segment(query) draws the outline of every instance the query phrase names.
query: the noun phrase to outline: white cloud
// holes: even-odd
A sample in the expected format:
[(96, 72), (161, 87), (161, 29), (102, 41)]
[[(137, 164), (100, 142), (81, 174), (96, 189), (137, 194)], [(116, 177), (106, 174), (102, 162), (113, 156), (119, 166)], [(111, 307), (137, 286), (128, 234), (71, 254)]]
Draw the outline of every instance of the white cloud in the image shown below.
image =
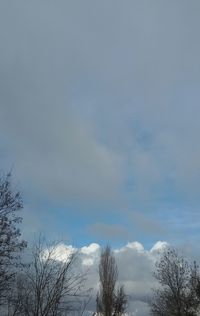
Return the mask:
[(77, 252), (77, 249), (72, 246), (71, 245), (67, 246), (61, 243), (57, 244), (59, 245), (54, 245), (48, 249), (44, 250), (42, 254), (42, 256), (44, 259), (44, 260), (50, 255), (51, 258), (58, 261), (63, 262), (69, 259), (71, 255)]
[(80, 249), (80, 254), (83, 254), (82, 263), (85, 266), (92, 266), (95, 262), (95, 260), (98, 260), (100, 248), (99, 244), (93, 243), (88, 246), (85, 246)]
[(151, 248), (150, 252), (161, 251), (165, 249), (165, 248), (169, 246), (169, 244), (167, 242), (163, 241), (160, 241), (156, 242), (154, 246)]
[(94, 253), (100, 249), (100, 248), (99, 244), (95, 243), (90, 244), (89, 246), (85, 246), (81, 248), (80, 252), (86, 255), (90, 255)]
[(126, 247), (132, 249), (133, 249), (139, 252), (144, 252), (144, 248), (142, 244), (138, 242), (129, 242)]
[[(127, 243), (124, 247), (113, 249), (119, 272), (119, 283), (125, 285), (126, 292), (129, 296), (129, 314), (136, 315), (147, 315), (148, 307), (146, 299), (151, 293), (151, 289), (156, 283), (152, 276), (155, 262), (158, 258), (162, 251), (168, 244), (163, 241), (159, 241), (149, 250), (145, 250), (142, 244), (136, 241)], [(98, 289), (98, 266), (100, 255), (100, 245), (93, 243), (78, 249), (71, 246), (67, 246), (63, 244), (59, 244), (55, 253), (62, 261), (68, 258), (69, 253), (78, 250), (79, 252), (79, 258), (82, 270), (86, 269), (88, 271), (88, 278), (85, 287), (94, 289), (93, 308), (95, 308), (95, 296)], [(79, 269), (80, 265), (75, 268)], [(145, 311), (145, 314), (141, 313)]]

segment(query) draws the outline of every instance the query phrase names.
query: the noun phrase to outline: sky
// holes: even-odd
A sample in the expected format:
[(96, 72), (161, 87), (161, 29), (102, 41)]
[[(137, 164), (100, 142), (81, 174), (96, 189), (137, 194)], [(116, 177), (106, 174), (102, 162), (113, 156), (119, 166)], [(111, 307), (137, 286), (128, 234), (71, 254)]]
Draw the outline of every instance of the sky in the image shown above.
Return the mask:
[(156, 240), (163, 239), (178, 243), (199, 241), (200, 170), (199, 121), (200, 110), (198, 104), (200, 96), (199, 87), (200, 80), (199, 1), (167, 1), (127, 1), (123, 4), (119, 1), (35, 1), (30, 3), (21, 0), (16, 2), (10, 1), (0, 1), (0, 37), (1, 41), (0, 62), (0, 162), (2, 173), (12, 169), (14, 179), (23, 194), (25, 231), (27, 236), (44, 230), (48, 234), (59, 234), (80, 246), (89, 242), (110, 242), (118, 246), (126, 241), (139, 240), (149, 249)]
[(200, 113), (200, 42), (199, 38), (200, 20), (200, 4), (199, 0), (139, 1), (132, 0), (122, 1), (80, 1), (53, 0), (13, 1), (1, 0), (0, 5), (0, 167), (2, 174), (12, 169), (14, 185), (22, 192), (24, 204), (22, 229), (23, 235), (29, 241), (41, 231), (50, 239), (59, 238), (76, 247), (88, 247), (92, 244), (104, 245), (108, 242), (115, 249), (121, 249), (129, 243), (138, 242), (149, 253), (159, 240), (174, 245), (193, 253), (197, 253), (200, 236), (200, 147), (199, 143), (200, 127), (199, 121)]

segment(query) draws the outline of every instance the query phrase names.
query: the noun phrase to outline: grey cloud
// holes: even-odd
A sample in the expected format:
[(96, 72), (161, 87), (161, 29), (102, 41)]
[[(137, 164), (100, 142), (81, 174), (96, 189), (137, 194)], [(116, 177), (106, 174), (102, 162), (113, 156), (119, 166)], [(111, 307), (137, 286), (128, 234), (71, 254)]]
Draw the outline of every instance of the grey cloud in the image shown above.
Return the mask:
[(31, 179), (33, 185), (43, 192), (58, 198), (68, 198), (84, 200), (92, 199), (102, 201), (112, 199), (117, 193), (121, 175), (118, 168), (119, 160), (117, 156), (104, 146), (98, 143), (90, 130), (84, 122), (75, 118), (68, 110), (59, 111), (59, 107), (55, 108), (34, 106), (34, 108), (19, 105), (9, 110), (6, 106), (1, 107), (1, 125), (6, 136), (9, 137), (9, 149), (12, 153), (11, 159), (13, 159), (17, 168), (27, 181)]
[(199, 99), (200, 68), (199, 15), (200, 4), (198, 0), (190, 3), (186, 1), (150, 2), (146, 1), (108, 2), (79, 1), (71, 3), (64, 1), (35, 1), (31, 3), (22, 0), (10, 4), (6, 1), (0, 2), (0, 36), (1, 40), (0, 63), (1, 72), (0, 79), (0, 128), (1, 152), (5, 153), (1, 160), (2, 165), (15, 163), (19, 176), (29, 179), (25, 184), (31, 191), (40, 190), (45, 191), (50, 200), (55, 193), (59, 198), (86, 201), (91, 200), (98, 201), (123, 199), (118, 195), (121, 188), (124, 192), (129, 185), (128, 201), (142, 205), (142, 209), (154, 210), (157, 204), (167, 200), (172, 191), (177, 196), (187, 200), (189, 204), (196, 199), (199, 204), (200, 157), (199, 138)]
[[(154, 245), (151, 250), (145, 250), (141, 244), (137, 242), (132, 242), (121, 248), (115, 249), (113, 250), (117, 262), (119, 273), (119, 283), (124, 284), (126, 293), (129, 297), (129, 302), (128, 311), (130, 315), (144, 316), (148, 315), (148, 307), (147, 300), (151, 294), (151, 290), (153, 286), (157, 285), (154, 280), (152, 274), (155, 262), (159, 257), (161, 251), (166, 244), (163, 242), (159, 242)], [(80, 266), (82, 271), (88, 271), (88, 277), (85, 286), (87, 288), (93, 288), (93, 298), (89, 308), (95, 311), (95, 296), (98, 290), (98, 268), (100, 252), (100, 246), (97, 244), (91, 244), (91, 245), (80, 248), (79, 251)], [(67, 256), (68, 250), (73, 251), (73, 247), (60, 244), (57, 250), (57, 255), (60, 253), (61, 258), (65, 259), (65, 250)]]
[(131, 235), (125, 227), (121, 225), (114, 224), (96, 223), (97, 224), (92, 224), (92, 225), (88, 227), (88, 232), (93, 236), (100, 239), (101, 240), (106, 240), (107, 242), (115, 240), (129, 240), (131, 237)]
[[(66, 5), (61, 2), (59, 7), (54, 7), (53, 3), (42, 3), (36, 2), (30, 6), (23, 1), (15, 4), (16, 14), (12, 21), (12, 11), (5, 2), (1, 4), (2, 10), (2, 29), (7, 31), (1, 32), (3, 43), (1, 53), (1, 100), (0, 111), (2, 150), (10, 156), (9, 163), (14, 164), (21, 177), (31, 180), (30, 186), (45, 193), (49, 196), (58, 196), (58, 198), (86, 201), (98, 200), (99, 204), (105, 200), (108, 202), (116, 199), (121, 181), (120, 162), (118, 155), (96, 139), (94, 130), (90, 123), (84, 121), (70, 109), (73, 105), (69, 96), (73, 91), (75, 82), (78, 78), (78, 73), (73, 68), (78, 66), (69, 59), (69, 55), (74, 58), (73, 49), (79, 54), (79, 49), (75, 44), (73, 32), (79, 32), (74, 25), (72, 33), (70, 30), (74, 22), (67, 9), (68, 18), (63, 14), (62, 7)], [(8, 17), (4, 19), (3, 14), (4, 10), (8, 10)], [(72, 6), (71, 10), (75, 13), (76, 9)], [(81, 38), (81, 34), (77, 33), (79, 37), (78, 43)]]
[(164, 227), (156, 220), (154, 220), (143, 214), (141, 213), (143, 212), (132, 212), (130, 215), (130, 219), (133, 223), (134, 226), (137, 227), (145, 233), (147, 233), (153, 235), (162, 234), (162, 235), (166, 233), (166, 231)]

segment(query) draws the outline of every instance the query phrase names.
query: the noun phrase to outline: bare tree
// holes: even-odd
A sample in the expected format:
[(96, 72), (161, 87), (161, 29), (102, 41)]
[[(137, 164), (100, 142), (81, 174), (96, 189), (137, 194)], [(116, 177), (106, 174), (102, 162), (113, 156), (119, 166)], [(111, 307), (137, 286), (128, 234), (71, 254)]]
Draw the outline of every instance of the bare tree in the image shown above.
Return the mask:
[(15, 191), (12, 187), (11, 182), (11, 175), (10, 173), (5, 177), (1, 177), (0, 180), (0, 305), (5, 303), (5, 301), (12, 286), (16, 271), (16, 267), (19, 265), (19, 261), (21, 252), (26, 246), (26, 242), (20, 239), (21, 235), (18, 225), (23, 219), (16, 213), (23, 208), (22, 199), (20, 193)]
[(171, 249), (167, 249), (162, 255), (160, 261), (156, 263), (156, 271), (154, 274), (160, 285), (159, 289), (154, 289), (154, 293), (153, 298), (150, 303), (151, 307), (151, 314), (157, 316), (193, 316), (197, 315), (198, 310), (200, 302), (197, 291), (199, 283), (199, 275), (198, 268), (195, 262), (191, 265), (179, 254), (177, 250)]
[(120, 286), (117, 291), (117, 293), (115, 297), (114, 314), (114, 316), (120, 316), (125, 313), (127, 306), (127, 295), (126, 295), (124, 290), (124, 286)]
[(97, 306), (97, 313), (106, 316), (121, 315), (125, 310), (126, 302), (127, 302), (123, 287), (120, 287), (116, 294), (116, 284), (118, 277), (118, 271), (115, 259), (113, 255), (109, 246), (107, 246), (102, 250), (101, 254), (99, 266), (99, 275), (100, 289), (97, 295), (97, 300), (96, 298)]
[(12, 300), (12, 315), (29, 316), (55, 316), (66, 315), (71, 311), (79, 308), (78, 304), (81, 302), (81, 297), (86, 297), (82, 291), (86, 276), (82, 272), (78, 272), (75, 266), (77, 259), (77, 252), (69, 253), (68, 257), (65, 261), (60, 256), (57, 243), (50, 246), (45, 244), (43, 240), (40, 238), (38, 243), (35, 244), (32, 254), (33, 260), (25, 269), (24, 273), (18, 276), (17, 289), (15, 295)]

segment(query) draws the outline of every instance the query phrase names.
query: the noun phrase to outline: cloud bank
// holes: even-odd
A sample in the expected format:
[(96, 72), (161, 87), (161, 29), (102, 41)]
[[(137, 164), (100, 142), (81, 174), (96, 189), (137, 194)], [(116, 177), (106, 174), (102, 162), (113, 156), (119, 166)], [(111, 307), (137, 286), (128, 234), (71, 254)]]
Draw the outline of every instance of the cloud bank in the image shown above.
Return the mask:
[[(148, 315), (148, 306), (147, 301), (151, 293), (151, 289), (156, 283), (152, 275), (154, 268), (155, 261), (158, 260), (159, 256), (164, 248), (169, 245), (165, 242), (159, 241), (149, 250), (145, 250), (142, 244), (138, 242), (130, 242), (126, 245), (124, 247), (113, 249), (113, 253), (116, 259), (119, 275), (118, 281), (125, 286), (125, 290), (129, 298), (128, 314), (132, 315), (143, 316)], [(86, 283), (85, 288), (93, 288), (93, 297), (89, 307), (88, 308), (91, 312), (95, 312), (95, 297), (98, 290), (98, 267), (101, 250), (100, 244), (93, 243), (87, 246), (84, 246), (78, 249), (64, 244), (59, 244), (56, 249), (55, 253), (55, 257), (62, 261), (68, 259), (69, 254), (77, 250), (79, 254), (79, 264), (76, 268), (84, 271), (88, 271), (88, 277)]]

